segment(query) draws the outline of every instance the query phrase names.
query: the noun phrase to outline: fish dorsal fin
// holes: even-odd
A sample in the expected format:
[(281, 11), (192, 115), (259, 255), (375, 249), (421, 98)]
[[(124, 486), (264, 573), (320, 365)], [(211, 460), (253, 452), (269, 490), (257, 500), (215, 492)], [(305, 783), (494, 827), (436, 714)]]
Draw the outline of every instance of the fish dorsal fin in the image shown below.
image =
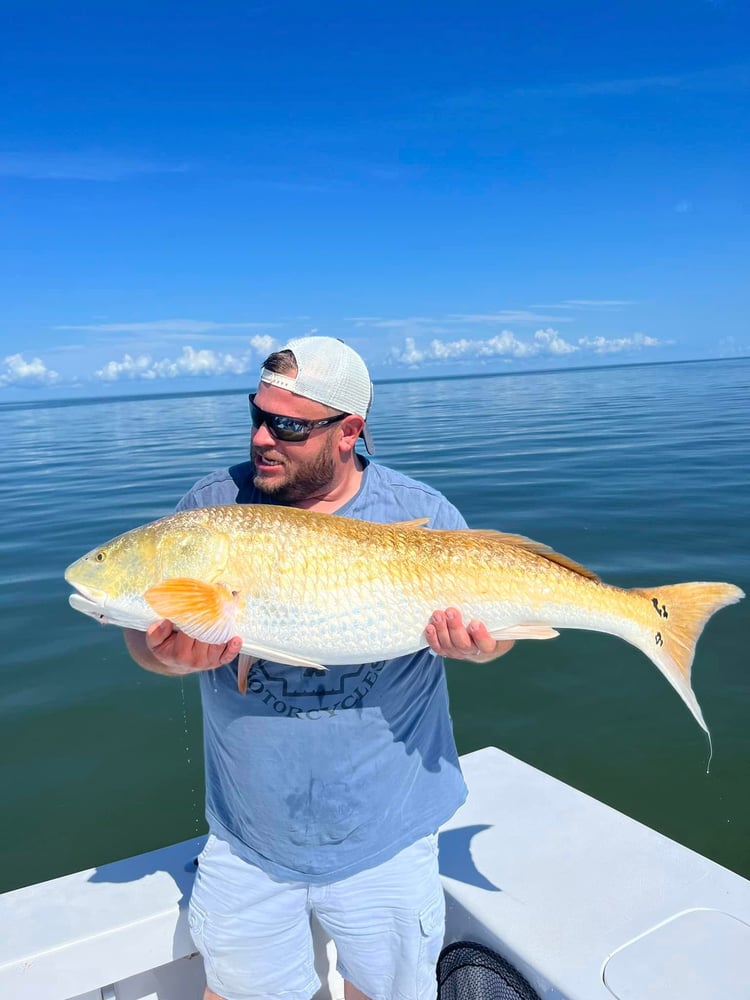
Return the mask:
[(588, 568), (557, 552), (547, 545), (533, 540), (521, 535), (504, 533), (490, 529), (468, 529), (468, 534), (474, 537), (484, 537), (531, 552), (585, 578), (593, 581), (600, 582), (599, 576)]
[(417, 528), (422, 527), (429, 523), (430, 517), (426, 517), (406, 521), (392, 522), (390, 526), (398, 528)]

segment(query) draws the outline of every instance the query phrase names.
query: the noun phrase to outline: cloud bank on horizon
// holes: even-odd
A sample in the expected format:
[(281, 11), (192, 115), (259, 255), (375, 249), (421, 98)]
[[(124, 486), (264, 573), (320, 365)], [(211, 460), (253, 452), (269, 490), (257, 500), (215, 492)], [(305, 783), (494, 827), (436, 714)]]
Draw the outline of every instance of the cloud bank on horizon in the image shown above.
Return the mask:
[[(512, 318), (525, 322), (547, 318), (528, 309), (490, 314), (451, 314), (443, 318), (412, 317), (400, 320), (360, 316), (349, 321), (355, 332), (345, 339), (361, 352), (376, 377), (414, 376), (454, 368), (460, 362), (462, 371), (483, 370), (498, 362), (502, 371), (517, 362), (516, 369), (554, 367), (575, 357), (577, 363), (601, 363), (602, 356), (641, 358), (650, 350), (670, 346), (670, 342), (636, 332), (628, 336), (564, 336), (554, 327), (539, 328), (524, 336), (504, 327), (488, 336), (434, 336), (452, 328), (492, 324)], [(249, 322), (231, 323), (179, 319), (148, 322), (111, 322), (58, 328), (85, 334), (136, 334), (162, 342), (146, 351), (135, 346), (97, 365), (90, 362), (87, 370), (80, 358), (92, 354), (91, 345), (67, 345), (66, 352), (76, 354), (75, 373), (63, 374), (39, 356), (25, 357), (22, 352), (6, 356), (0, 365), (0, 388), (95, 390), (118, 383), (165, 384), (178, 380), (211, 381), (219, 389), (226, 376), (255, 376), (262, 360), (292, 337), (268, 333), (236, 334), (241, 330), (285, 325)], [(228, 335), (238, 342), (230, 351), (184, 343), (176, 348), (169, 340), (219, 337)], [(621, 301), (571, 300), (551, 308), (563, 309), (577, 305), (627, 305)], [(568, 323), (569, 316), (557, 317)]]
[[(77, 342), (60, 344), (46, 354), (15, 352), (0, 359), (0, 390), (29, 390), (36, 398), (45, 390), (56, 396), (106, 393), (119, 384), (137, 391), (214, 389), (252, 383), (264, 358), (294, 337), (317, 334), (341, 337), (363, 355), (374, 379), (496, 372), (513, 372), (658, 361), (684, 360), (678, 339), (654, 336), (635, 329), (628, 333), (596, 333), (594, 328), (622, 328), (623, 320), (614, 318), (638, 304), (628, 299), (567, 299), (557, 302), (483, 313), (449, 313), (443, 316), (351, 316), (332, 324), (310, 325), (310, 316), (274, 321), (220, 321), (177, 318), (148, 321), (106, 321), (55, 326), (55, 332), (79, 338)], [(750, 346), (740, 335), (720, 338), (714, 355), (723, 358), (750, 356)], [(582, 322), (588, 332), (573, 332)]]

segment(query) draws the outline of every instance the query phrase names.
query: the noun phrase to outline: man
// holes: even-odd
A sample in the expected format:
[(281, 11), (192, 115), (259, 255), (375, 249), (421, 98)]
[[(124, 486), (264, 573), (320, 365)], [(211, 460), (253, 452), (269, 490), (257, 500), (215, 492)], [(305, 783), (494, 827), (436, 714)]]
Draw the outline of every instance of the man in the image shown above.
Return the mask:
[[(444, 903), (437, 867), (436, 830), (462, 803), (466, 794), (452, 734), (442, 656), (487, 661), (505, 652), (513, 643), (495, 641), (480, 622), (463, 623), (457, 609), (436, 610), (424, 631), (428, 649), (392, 661), (330, 668), (326, 673), (259, 660), (252, 666), (246, 696), (237, 691), (238, 636), (222, 646), (199, 643), (162, 620), (145, 633), (125, 631), (130, 654), (145, 668), (172, 676), (201, 672), (209, 840), (201, 856), (190, 906), (190, 929), (205, 961), (208, 985), (204, 1000), (309, 999), (319, 986), (313, 963), (309, 918), (311, 910), (335, 942), (348, 1000), (426, 1000), (435, 996), (435, 964), (443, 939)], [(461, 514), (437, 491), (368, 460), (354, 449), (361, 436), (369, 453), (373, 451), (367, 421), (373, 390), (365, 363), (353, 349), (330, 337), (298, 338), (263, 362), (257, 394), (251, 395), (251, 460), (204, 478), (181, 500), (178, 510), (227, 503), (275, 503), (384, 523), (429, 517), (429, 528), (465, 528)]]

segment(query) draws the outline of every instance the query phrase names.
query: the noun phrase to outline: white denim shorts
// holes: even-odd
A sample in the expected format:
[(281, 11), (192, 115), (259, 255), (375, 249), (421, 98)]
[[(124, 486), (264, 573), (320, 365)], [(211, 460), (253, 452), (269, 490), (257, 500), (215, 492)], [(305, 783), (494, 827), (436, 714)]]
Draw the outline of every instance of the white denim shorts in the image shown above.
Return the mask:
[(227, 843), (211, 834), (199, 859), (189, 912), (191, 934), (204, 960), (208, 986), (226, 1000), (309, 1000), (321, 985), (314, 964), (310, 918), (311, 912), (336, 944), (339, 973), (372, 1000), (433, 1000), (436, 996), (436, 965), (444, 935), (445, 904), (437, 864), (437, 834), (421, 839), (381, 865), (327, 885), (279, 882), (233, 853)]

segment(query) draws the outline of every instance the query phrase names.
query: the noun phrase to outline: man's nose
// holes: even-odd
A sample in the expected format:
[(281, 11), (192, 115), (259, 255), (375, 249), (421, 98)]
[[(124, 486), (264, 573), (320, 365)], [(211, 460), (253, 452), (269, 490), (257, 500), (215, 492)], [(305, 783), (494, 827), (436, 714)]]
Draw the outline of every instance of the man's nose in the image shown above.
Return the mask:
[(253, 431), (251, 435), (251, 443), (259, 447), (265, 447), (276, 444), (276, 439), (272, 436), (265, 422), (258, 428), (253, 428)]

